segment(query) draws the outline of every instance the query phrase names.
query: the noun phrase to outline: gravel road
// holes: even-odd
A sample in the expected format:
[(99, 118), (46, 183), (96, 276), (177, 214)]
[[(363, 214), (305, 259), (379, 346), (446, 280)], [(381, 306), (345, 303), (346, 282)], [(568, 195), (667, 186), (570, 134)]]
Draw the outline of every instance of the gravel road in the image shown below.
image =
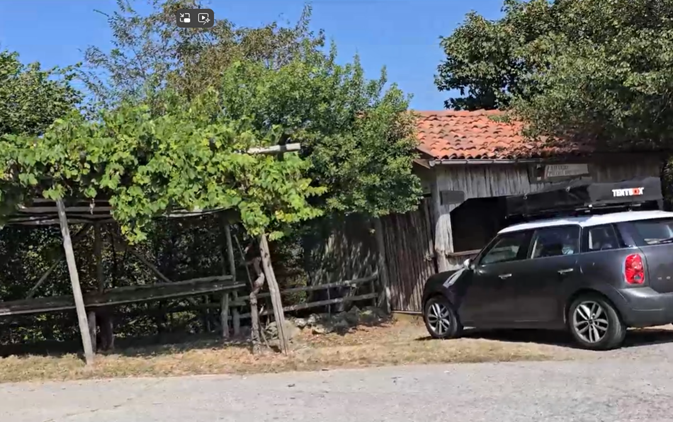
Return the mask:
[(79, 382), (10, 384), (0, 385), (0, 421), (23, 422), (132, 422), (293, 421), (342, 421), (346, 422), (403, 421), (548, 421), (673, 421), (671, 406), (673, 395), (673, 343), (623, 349), (580, 361), (445, 365), (277, 374), (242, 377), (226, 376), (88, 381)]

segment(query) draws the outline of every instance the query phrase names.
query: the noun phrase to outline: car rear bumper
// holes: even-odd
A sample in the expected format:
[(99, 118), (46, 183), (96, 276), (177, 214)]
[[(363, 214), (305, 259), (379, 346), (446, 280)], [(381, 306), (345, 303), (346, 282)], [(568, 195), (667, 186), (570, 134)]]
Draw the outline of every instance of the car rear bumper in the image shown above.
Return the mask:
[(673, 293), (660, 293), (648, 287), (624, 289), (618, 291), (621, 298), (621, 304), (615, 303), (617, 306), (625, 323), (629, 326), (638, 327), (643, 327), (668, 324), (673, 322)]

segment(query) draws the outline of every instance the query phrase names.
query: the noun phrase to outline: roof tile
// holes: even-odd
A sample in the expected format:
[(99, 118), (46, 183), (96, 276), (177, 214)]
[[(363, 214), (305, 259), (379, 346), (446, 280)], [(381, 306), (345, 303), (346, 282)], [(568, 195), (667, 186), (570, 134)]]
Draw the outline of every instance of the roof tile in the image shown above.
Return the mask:
[(525, 138), (522, 134), (523, 123), (515, 121), (507, 122), (495, 120), (491, 117), (504, 114), (497, 110), (455, 111), (451, 110), (415, 112), (418, 117), (417, 124), (417, 135), (420, 145), (419, 149), (426, 153), (430, 153), (435, 159), (511, 159), (544, 157), (554, 155), (573, 155), (591, 152), (591, 148), (585, 145), (570, 143), (563, 147), (547, 145), (544, 141), (536, 141)]

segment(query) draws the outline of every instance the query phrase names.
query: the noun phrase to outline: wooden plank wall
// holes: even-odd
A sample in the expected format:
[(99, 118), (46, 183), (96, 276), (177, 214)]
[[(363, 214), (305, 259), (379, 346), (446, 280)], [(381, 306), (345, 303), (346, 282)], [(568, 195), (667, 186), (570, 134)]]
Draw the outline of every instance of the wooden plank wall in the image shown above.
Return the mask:
[(420, 312), (422, 305), (422, 291), (425, 281), (436, 272), (434, 257), (430, 205), (431, 199), (427, 198), (422, 200), (418, 209), (402, 215), (398, 214), (383, 217), (382, 222), (385, 246), (385, 255), (388, 271), (391, 294), (391, 307), (393, 311), (412, 312)]

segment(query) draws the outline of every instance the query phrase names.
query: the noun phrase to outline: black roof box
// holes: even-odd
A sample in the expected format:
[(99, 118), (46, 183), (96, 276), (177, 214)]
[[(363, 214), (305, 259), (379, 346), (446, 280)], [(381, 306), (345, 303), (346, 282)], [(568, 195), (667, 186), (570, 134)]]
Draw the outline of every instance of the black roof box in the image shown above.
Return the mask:
[(646, 203), (663, 199), (661, 188), (661, 180), (656, 176), (609, 183), (595, 183), (584, 180), (578, 180), (550, 185), (537, 192), (525, 195), (506, 197), (507, 216), (531, 216), (541, 214), (547, 214), (585, 211), (600, 208), (622, 208), (627, 209), (639, 206)]

